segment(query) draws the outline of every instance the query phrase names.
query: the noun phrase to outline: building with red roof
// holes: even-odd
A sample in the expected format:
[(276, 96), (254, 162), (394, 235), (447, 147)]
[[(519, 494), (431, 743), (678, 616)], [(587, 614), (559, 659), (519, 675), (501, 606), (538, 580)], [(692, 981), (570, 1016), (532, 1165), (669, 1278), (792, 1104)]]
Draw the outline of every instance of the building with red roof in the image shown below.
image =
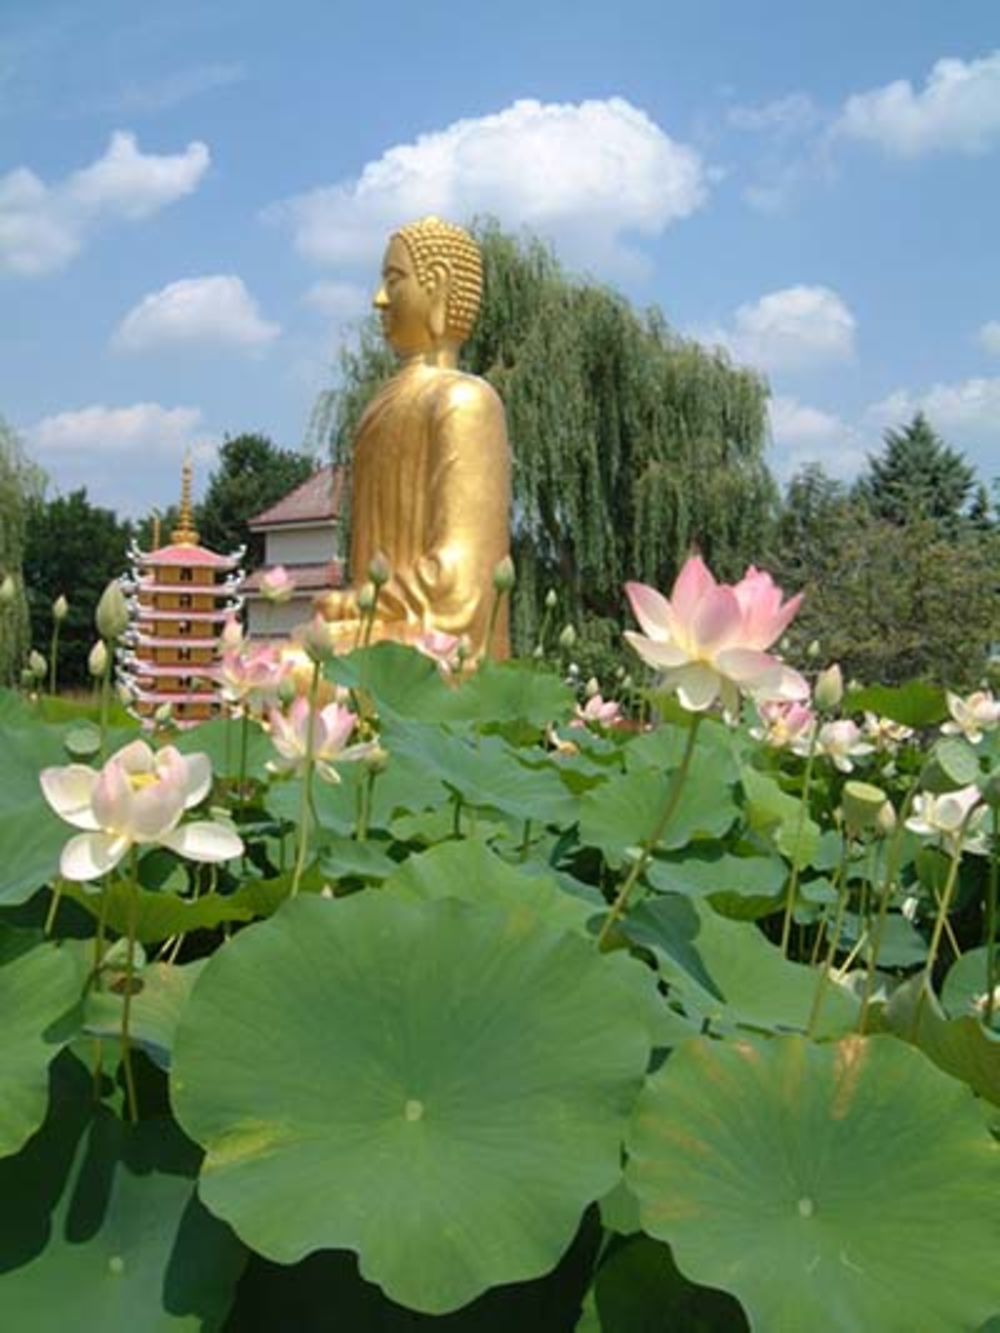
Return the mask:
[[(264, 535), (265, 563), (245, 580), (243, 587), (247, 611), (247, 635), (255, 639), (286, 638), (294, 627), (312, 618), (315, 597), (343, 586), (345, 572), (338, 551), (344, 480), (343, 471), (327, 465), (275, 504), (248, 520), (251, 533)], [(263, 590), (265, 575), (281, 565), (295, 585), (291, 599), (278, 603), (269, 599)]]

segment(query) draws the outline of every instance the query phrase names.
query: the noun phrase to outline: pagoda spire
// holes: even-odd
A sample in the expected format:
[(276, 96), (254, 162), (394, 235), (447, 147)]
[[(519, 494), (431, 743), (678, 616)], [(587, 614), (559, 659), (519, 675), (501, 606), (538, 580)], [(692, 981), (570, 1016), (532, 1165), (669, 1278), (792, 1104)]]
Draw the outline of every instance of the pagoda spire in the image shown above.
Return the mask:
[(180, 509), (178, 523), (171, 533), (172, 544), (183, 545), (198, 545), (199, 535), (194, 525), (192, 498), (192, 477), (193, 471), (189, 453), (182, 464)]

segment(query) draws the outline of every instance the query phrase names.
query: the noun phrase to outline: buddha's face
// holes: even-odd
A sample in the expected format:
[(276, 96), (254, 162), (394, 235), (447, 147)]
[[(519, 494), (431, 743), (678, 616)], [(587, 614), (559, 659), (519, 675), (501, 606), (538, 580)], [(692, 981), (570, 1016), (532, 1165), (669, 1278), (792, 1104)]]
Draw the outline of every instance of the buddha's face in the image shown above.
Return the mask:
[(374, 307), (380, 312), (383, 334), (399, 356), (409, 356), (429, 350), (434, 344), (432, 313), (440, 296), (424, 287), (418, 280), (412, 258), (405, 242), (398, 236), (392, 238), (386, 250), (382, 270), (382, 281), (373, 301)]

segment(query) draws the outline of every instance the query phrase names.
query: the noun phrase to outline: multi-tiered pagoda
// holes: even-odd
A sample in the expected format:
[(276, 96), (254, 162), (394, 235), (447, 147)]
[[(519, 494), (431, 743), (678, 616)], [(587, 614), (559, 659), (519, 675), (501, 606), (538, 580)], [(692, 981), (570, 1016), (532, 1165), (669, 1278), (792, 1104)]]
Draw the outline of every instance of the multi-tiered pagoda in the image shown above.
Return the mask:
[(118, 680), (127, 689), (135, 715), (150, 722), (161, 705), (169, 704), (172, 722), (183, 727), (211, 718), (221, 710), (218, 681), (221, 632), (227, 619), (238, 614), (244, 602), (240, 592), (244, 574), (239, 566), (245, 547), (225, 557), (200, 545), (192, 514), (190, 463), (183, 464), (180, 515), (169, 544), (145, 553), (133, 542), (129, 553), (132, 564), (131, 577), (124, 585), (130, 605), (131, 624), (119, 653)]

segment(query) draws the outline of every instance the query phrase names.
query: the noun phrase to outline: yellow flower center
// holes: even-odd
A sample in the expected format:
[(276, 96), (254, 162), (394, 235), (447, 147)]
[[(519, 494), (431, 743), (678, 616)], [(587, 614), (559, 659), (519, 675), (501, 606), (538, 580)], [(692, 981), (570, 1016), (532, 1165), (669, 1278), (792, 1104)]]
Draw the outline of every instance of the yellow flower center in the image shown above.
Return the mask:
[(142, 772), (138, 773), (129, 773), (128, 778), (133, 791), (141, 791), (153, 785), (156, 785), (160, 780), (159, 775), (154, 772)]

